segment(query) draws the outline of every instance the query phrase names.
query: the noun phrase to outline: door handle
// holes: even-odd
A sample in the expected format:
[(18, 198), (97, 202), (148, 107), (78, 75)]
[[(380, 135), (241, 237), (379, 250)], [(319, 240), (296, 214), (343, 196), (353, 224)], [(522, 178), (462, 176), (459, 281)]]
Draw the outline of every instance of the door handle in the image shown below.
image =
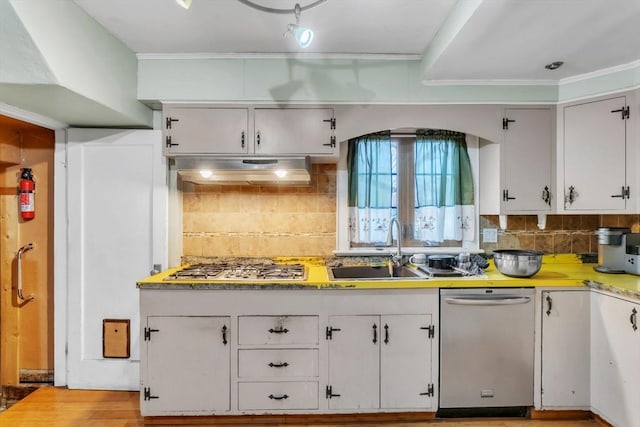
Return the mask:
[(25, 297), (23, 294), (22, 271), (22, 257), (25, 252), (29, 250), (34, 249), (34, 243), (28, 243), (27, 245), (23, 246), (18, 250), (17, 255), (17, 295), (20, 301), (23, 302), (35, 299), (35, 295), (31, 294)]

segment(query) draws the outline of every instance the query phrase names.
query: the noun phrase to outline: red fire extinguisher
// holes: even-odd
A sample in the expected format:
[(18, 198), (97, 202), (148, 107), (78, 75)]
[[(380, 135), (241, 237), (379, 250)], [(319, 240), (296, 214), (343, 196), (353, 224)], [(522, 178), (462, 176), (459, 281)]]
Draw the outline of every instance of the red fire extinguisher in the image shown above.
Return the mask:
[(26, 220), (34, 219), (35, 215), (35, 185), (31, 168), (23, 168), (21, 174), (21, 179), (19, 185), (19, 207), (22, 218)]

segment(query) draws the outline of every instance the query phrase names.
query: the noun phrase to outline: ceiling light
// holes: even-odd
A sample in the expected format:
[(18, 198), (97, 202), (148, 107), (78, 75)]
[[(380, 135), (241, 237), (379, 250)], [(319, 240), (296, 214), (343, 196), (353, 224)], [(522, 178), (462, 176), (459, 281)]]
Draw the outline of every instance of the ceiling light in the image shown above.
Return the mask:
[(559, 68), (563, 65), (563, 61), (556, 61), (545, 65), (545, 69), (551, 70), (555, 70)]
[(301, 27), (299, 24), (300, 15), (302, 11), (312, 8), (326, 1), (327, 0), (317, 0), (307, 5), (302, 6), (298, 3), (296, 3), (293, 9), (279, 9), (268, 7), (255, 3), (251, 0), (237, 0), (240, 2), (248, 6), (258, 10), (270, 13), (287, 14), (291, 13), (295, 14), (296, 24), (289, 24), (284, 35), (292, 34), (298, 45), (302, 48), (306, 48), (310, 46), (313, 40), (313, 32), (310, 28)]
[(283, 35), (286, 36), (290, 33), (294, 35), (294, 38), (299, 46), (302, 48), (306, 48), (310, 46), (313, 39), (313, 30), (303, 27), (299, 26), (299, 21), (301, 10), (300, 5), (296, 3), (294, 7), (294, 12), (296, 23), (288, 25), (287, 32)]
[(288, 175), (288, 171), (284, 169), (277, 169), (279, 170), (275, 170), (274, 173), (278, 178), (283, 178), (287, 176)]
[(176, 0), (177, 5), (178, 4), (185, 9), (189, 9), (189, 8), (191, 4), (192, 0)]

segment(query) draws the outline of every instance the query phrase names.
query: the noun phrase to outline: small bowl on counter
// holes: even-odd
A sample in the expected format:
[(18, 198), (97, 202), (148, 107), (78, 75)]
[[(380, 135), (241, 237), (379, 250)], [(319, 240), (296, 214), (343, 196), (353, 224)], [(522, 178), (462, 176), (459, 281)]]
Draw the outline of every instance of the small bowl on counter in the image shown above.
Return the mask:
[(493, 251), (494, 264), (499, 272), (510, 277), (526, 278), (531, 277), (539, 272), (541, 268), (543, 252), (531, 250), (513, 249), (500, 249)]

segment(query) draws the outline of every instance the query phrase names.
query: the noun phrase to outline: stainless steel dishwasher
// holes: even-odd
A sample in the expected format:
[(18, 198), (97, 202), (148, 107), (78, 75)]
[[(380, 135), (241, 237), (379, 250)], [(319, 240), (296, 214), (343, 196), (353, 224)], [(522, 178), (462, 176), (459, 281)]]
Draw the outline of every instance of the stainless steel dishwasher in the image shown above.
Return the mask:
[(476, 288), (472, 289), (443, 289), (440, 293), (441, 324), (440, 365), (440, 389), (439, 416), (488, 415), (524, 415), (528, 407), (533, 406), (534, 346), (534, 288)]

